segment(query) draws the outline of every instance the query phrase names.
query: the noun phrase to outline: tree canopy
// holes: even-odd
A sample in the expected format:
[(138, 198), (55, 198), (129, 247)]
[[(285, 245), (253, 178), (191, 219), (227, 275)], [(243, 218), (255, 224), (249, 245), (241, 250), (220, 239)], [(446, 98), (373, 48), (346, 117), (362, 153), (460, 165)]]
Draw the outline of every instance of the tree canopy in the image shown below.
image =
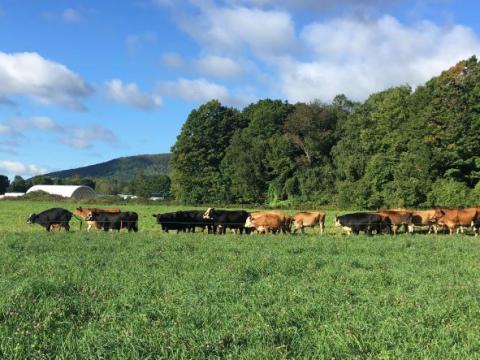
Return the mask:
[(240, 111), (222, 106), (218, 101), (212, 101), (199, 107), (190, 114), (172, 150), (172, 184), (176, 198), (187, 203), (213, 203), (217, 202), (274, 204), (280, 202), (308, 202), (346, 207), (369, 208), (413, 206), (465, 206), (478, 202), (480, 173), (480, 63), (473, 57), (456, 65), (414, 90), (406, 85), (391, 88), (371, 95), (363, 102), (357, 103), (342, 95), (337, 96), (330, 105), (317, 102), (291, 104), (277, 100), (261, 100)]

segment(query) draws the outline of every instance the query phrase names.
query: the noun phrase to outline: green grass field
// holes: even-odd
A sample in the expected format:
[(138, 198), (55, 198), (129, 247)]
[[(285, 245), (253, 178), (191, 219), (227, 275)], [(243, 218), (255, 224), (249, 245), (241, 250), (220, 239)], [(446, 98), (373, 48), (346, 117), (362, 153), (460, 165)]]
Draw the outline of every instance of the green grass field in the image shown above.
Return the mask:
[(83, 359), (226, 358), (409, 359), (480, 359), (480, 240), (471, 236), (402, 235), (398, 236), (347, 237), (332, 233), (333, 214), (329, 213), (327, 228), (331, 233), (321, 237), (316, 229), (305, 235), (253, 236), (160, 233), (151, 214), (176, 209), (157, 206), (138, 205), (121, 207), (140, 213), (140, 230), (138, 234), (79, 231), (78, 222), (72, 220), (72, 233), (46, 233), (42, 227), (25, 224), (28, 214), (57, 205), (72, 210), (76, 205), (13, 201), (0, 202), (0, 358), (5, 359)]

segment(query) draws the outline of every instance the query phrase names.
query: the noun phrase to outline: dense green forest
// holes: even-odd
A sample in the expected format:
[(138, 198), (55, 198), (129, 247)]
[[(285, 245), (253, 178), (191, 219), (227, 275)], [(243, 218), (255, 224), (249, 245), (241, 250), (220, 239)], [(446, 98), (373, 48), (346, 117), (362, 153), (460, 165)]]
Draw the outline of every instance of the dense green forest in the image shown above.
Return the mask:
[(261, 100), (241, 110), (227, 107), (213, 100), (192, 111), (182, 129), (172, 150), (171, 171), (173, 194), (177, 200), (188, 204), (213, 203), (289, 204), (306, 203), (344, 207), (370, 208), (414, 206), (465, 206), (480, 203), (480, 63), (473, 57), (458, 64), (414, 90), (406, 84), (370, 95), (363, 103), (355, 102), (342, 95), (337, 96), (330, 105), (318, 102), (291, 104), (277, 100)]

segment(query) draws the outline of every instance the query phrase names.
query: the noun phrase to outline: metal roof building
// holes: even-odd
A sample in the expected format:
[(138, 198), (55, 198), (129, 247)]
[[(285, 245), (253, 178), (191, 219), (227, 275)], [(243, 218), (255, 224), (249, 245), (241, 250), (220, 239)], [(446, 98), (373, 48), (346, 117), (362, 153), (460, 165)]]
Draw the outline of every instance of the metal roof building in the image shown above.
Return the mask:
[(66, 198), (70, 198), (82, 200), (87, 199), (92, 199), (96, 197), (95, 191), (91, 188), (87, 186), (65, 185), (35, 185), (26, 192), (29, 193), (37, 191), (41, 191), (52, 195), (56, 195), (61, 196)]

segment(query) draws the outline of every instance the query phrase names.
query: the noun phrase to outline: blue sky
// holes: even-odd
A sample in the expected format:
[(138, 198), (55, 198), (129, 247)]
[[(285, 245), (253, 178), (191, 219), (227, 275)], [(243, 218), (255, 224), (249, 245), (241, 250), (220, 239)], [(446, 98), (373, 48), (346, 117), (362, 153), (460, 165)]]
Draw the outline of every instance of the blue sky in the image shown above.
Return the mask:
[(363, 100), (372, 92), (407, 83), (415, 87), (462, 59), (480, 53), (479, 3), (474, 1), (426, 0), (421, 1), (381, 0), (133, 0), (70, 1), (2, 0), (0, 6), (0, 174), (30, 176), (49, 171), (88, 165), (121, 156), (168, 152), (190, 111), (213, 97), (230, 106), (241, 107), (260, 98), (278, 98), (292, 102), (320, 100), (328, 103), (336, 94), (343, 93), (354, 100)]

